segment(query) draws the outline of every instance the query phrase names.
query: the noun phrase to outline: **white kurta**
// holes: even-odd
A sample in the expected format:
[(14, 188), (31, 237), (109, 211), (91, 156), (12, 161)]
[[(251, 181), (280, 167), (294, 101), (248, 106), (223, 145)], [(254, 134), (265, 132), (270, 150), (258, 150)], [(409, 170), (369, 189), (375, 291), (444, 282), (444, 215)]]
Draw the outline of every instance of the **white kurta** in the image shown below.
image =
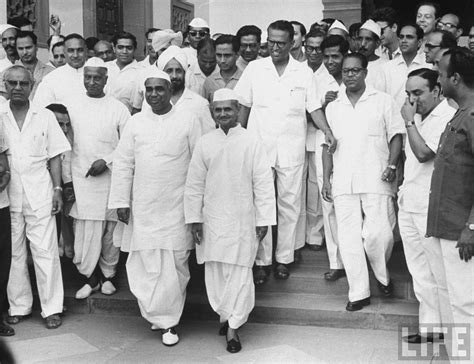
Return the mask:
[[(196, 116), (185, 111), (173, 109), (165, 115), (158, 115), (149, 110), (133, 115), (126, 127), (115, 152), (109, 208), (132, 208), (134, 216), (134, 227), (131, 251), (153, 249), (182, 250), (193, 249), (193, 244), (189, 226), (185, 226), (183, 202), (184, 198), (184, 186), (191, 155), (197, 140), (201, 135), (200, 124)], [(133, 188), (133, 202), (130, 200)]]
[[(112, 163), (114, 151), (118, 144), (120, 135), (130, 115), (125, 106), (114, 98), (109, 96), (98, 98), (92, 98), (85, 95), (78, 97), (74, 105), (70, 107), (69, 112), (72, 127), (74, 131), (74, 139), (71, 163), (72, 169), (72, 177), (76, 199), (70, 213), (73, 218), (85, 220), (116, 220), (115, 214), (107, 210), (107, 205), (110, 188), (111, 175), (110, 164)], [(109, 166), (104, 173), (97, 176), (84, 177), (94, 161), (99, 159), (104, 159)]]
[(132, 109), (132, 106), (138, 92), (141, 73), (144, 67), (135, 60), (121, 69), (117, 66), (117, 61), (115, 60), (106, 63), (108, 70), (108, 78), (105, 90), (106, 94), (112, 96), (124, 104), (131, 113)]
[(249, 132), (239, 126), (230, 129), (227, 136), (220, 128), (202, 137), (196, 146), (187, 177), (185, 193), (185, 209), (186, 223), (203, 223), (203, 242), (196, 249), (198, 263), (213, 261), (252, 267), (257, 253), (258, 243), (256, 236), (255, 227), (272, 225), (276, 223), (275, 197), (271, 167), (258, 140)]

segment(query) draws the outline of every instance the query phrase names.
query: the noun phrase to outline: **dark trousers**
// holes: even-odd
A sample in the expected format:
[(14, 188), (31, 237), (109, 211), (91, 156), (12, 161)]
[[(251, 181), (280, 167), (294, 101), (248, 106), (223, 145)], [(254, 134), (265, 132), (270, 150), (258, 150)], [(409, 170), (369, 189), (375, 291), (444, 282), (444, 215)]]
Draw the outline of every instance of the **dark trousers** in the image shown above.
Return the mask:
[(9, 206), (5, 208), (0, 209), (0, 314), (5, 312), (8, 308), (7, 293), (7, 286), (9, 278), (12, 254), (11, 249), (12, 249), (11, 234), (11, 222)]

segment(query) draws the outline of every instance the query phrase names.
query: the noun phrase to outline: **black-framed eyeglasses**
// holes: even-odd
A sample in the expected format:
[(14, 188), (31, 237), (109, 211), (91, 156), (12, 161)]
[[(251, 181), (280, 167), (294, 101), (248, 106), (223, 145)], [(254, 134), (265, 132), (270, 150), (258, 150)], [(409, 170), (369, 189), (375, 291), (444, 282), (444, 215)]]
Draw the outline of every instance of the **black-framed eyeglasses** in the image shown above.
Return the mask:
[(189, 31), (189, 34), (194, 37), (198, 36), (203, 37), (207, 36), (209, 33), (206, 31), (196, 31), (193, 30)]
[(381, 27), (381, 34), (383, 34), (386, 29), (391, 27), (388, 25), (384, 26), (386, 27)]
[(437, 28), (442, 30), (445, 29), (453, 29), (458, 28), (458, 26), (452, 23), (446, 22), (444, 23), (439, 21), (437, 24)]
[(343, 75), (347, 75), (352, 74), (357, 76), (358, 75), (365, 69), (363, 68), (359, 68), (353, 67), (355, 68), (344, 68), (342, 69), (342, 73)]
[(305, 51), (310, 54), (314, 52), (318, 53), (316, 54), (320, 54), (322, 53), (322, 49), (319, 47), (313, 47), (308, 45), (304, 45)]
[(252, 49), (256, 49), (260, 46), (259, 45), (258, 43), (251, 43), (247, 44), (241, 44), (239, 48), (244, 50), (248, 48)]
[(4, 81), (11, 87), (15, 87), (19, 85), (20, 87), (25, 88), (29, 86), (30, 85), (30, 81), (21, 81), (9, 80)]
[(426, 43), (424, 46), (426, 49), (430, 51), (436, 48), (439, 48), (440, 46), (439, 44), (437, 45), (429, 43)]
[(274, 40), (267, 39), (268, 46), (271, 48), (272, 48), (276, 45), (279, 48), (284, 48), (288, 43), (288, 42), (272, 41)]

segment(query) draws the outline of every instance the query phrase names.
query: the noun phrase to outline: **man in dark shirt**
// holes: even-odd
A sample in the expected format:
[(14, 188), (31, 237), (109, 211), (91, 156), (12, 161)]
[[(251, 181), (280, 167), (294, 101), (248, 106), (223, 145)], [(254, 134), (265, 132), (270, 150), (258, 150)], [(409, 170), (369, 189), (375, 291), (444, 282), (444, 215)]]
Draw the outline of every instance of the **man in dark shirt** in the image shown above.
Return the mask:
[[(432, 177), (427, 226), (427, 235), (436, 238), (434, 243), (441, 245), (442, 259), (439, 263), (444, 265), (446, 282), (438, 282), (438, 289), (447, 289), (453, 324), (470, 324), (471, 360), (474, 354), (474, 262), (472, 258), (474, 254), (474, 55), (467, 48), (457, 47), (446, 52), (439, 62), (439, 79), (445, 96), (457, 102), (459, 109), (447, 126), (441, 137), (434, 163), (434, 171)], [(446, 345), (448, 350), (453, 349), (449, 356), (460, 356), (456, 349), (462, 350), (460, 341), (452, 345)], [(457, 336), (462, 340), (462, 335)]]

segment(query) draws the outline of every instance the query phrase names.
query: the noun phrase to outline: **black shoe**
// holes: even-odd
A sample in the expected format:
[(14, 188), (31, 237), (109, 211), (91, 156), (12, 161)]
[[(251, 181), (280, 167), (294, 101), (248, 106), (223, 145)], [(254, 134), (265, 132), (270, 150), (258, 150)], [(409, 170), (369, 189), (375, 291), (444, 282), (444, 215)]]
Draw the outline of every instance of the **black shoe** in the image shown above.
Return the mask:
[(227, 351), (231, 353), (235, 353), (239, 352), (242, 348), (238, 335), (236, 333), (236, 338), (233, 338), (229, 340), (228, 341), (226, 336), (227, 346)]
[(288, 279), (289, 275), (290, 275), (289, 270), (286, 264), (277, 263), (276, 268), (275, 266), (274, 274), (275, 278), (280, 280), (284, 280)]
[(1, 321), (1, 317), (0, 319), (0, 336), (4, 337), (11, 336), (15, 335), (15, 332), (13, 328), (6, 324)]
[(370, 305), (370, 297), (367, 297), (367, 298), (360, 300), (351, 302), (351, 301), (348, 302), (346, 306), (346, 310), (349, 311), (357, 311), (363, 309), (363, 307)]
[(267, 282), (268, 278), (268, 273), (266, 268), (262, 266), (256, 266), (256, 269), (255, 267), (253, 275), (254, 279), (254, 284), (258, 286), (259, 285), (261, 285)]
[(341, 278), (346, 276), (346, 273), (344, 269), (333, 269), (328, 272), (324, 273), (324, 276), (325, 280), (330, 281), (335, 281)]
[(393, 285), (391, 280), (386, 286), (379, 282), (378, 283), (377, 281), (379, 290), (381, 291), (384, 297), (389, 298), (393, 296)]
[(294, 259), (293, 264), (298, 264), (302, 262), (302, 248), (301, 248), (294, 251)]
[(227, 321), (226, 321), (221, 327), (219, 330), (219, 336), (224, 336), (227, 334), (228, 326), (229, 328), (228, 323)]
[(429, 334), (425, 337), (421, 336), (418, 332), (417, 334), (413, 334), (403, 337), (403, 340), (408, 343), (412, 344), (431, 343), (436, 342), (440, 342), (444, 341), (444, 337), (443, 333)]

